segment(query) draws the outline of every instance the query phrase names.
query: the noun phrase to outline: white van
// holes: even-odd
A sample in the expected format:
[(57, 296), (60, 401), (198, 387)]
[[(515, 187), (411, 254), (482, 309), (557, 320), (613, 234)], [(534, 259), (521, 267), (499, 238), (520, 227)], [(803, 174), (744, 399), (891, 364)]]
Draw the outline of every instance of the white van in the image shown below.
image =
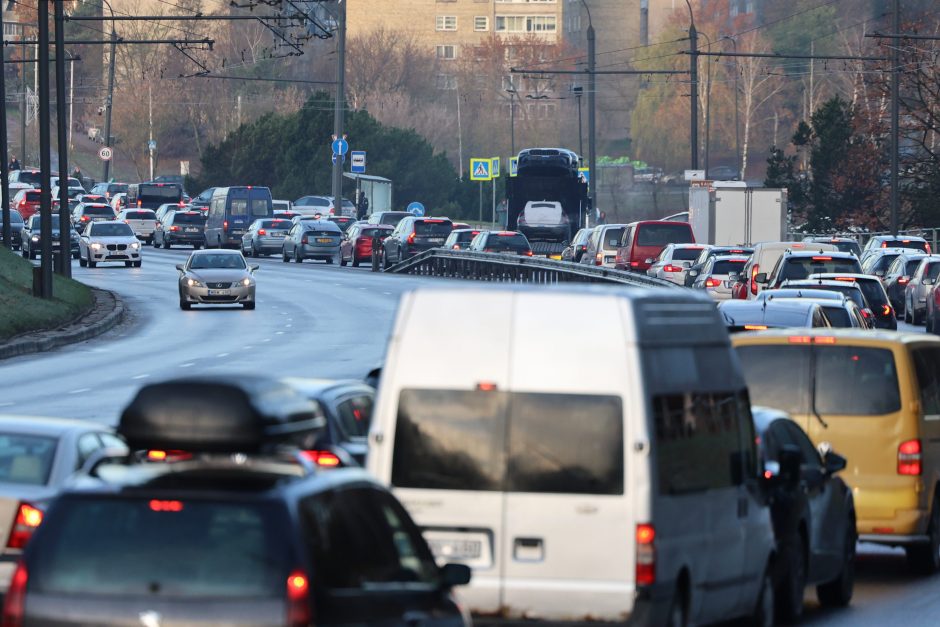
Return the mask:
[[(687, 290), (475, 288), (421, 289), (403, 296), (387, 353), (371, 430), (367, 469), (391, 487), (421, 527), (438, 559), (466, 563), (474, 569), (472, 582), (459, 596), (478, 615), (515, 619), (631, 621), (650, 625), (698, 623), (773, 611), (770, 571), (774, 545), (769, 513), (760, 490), (754, 435), (746, 388), (726, 332), (711, 299)], [(566, 340), (589, 356), (575, 369), (559, 367), (558, 323), (554, 311), (591, 311), (592, 324), (565, 326)], [(458, 359), (440, 359), (443, 344)]]
[(837, 246), (830, 244), (794, 242), (784, 242), (760, 242), (755, 245), (751, 256), (740, 275), (742, 281), (746, 281), (746, 299), (751, 300), (756, 299), (764, 285), (757, 282), (757, 274), (766, 273), (768, 277), (777, 264), (777, 263), (787, 250), (791, 250), (837, 251)]

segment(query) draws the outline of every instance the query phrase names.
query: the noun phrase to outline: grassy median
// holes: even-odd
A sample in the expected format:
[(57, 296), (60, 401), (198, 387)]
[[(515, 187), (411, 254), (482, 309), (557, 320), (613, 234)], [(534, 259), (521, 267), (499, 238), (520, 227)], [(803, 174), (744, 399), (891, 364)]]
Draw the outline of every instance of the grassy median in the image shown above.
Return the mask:
[(46, 329), (53, 329), (71, 320), (91, 307), (93, 301), (91, 289), (76, 281), (58, 276), (54, 276), (53, 299), (45, 300), (32, 296), (32, 264), (14, 252), (0, 246), (0, 341), (27, 332)]

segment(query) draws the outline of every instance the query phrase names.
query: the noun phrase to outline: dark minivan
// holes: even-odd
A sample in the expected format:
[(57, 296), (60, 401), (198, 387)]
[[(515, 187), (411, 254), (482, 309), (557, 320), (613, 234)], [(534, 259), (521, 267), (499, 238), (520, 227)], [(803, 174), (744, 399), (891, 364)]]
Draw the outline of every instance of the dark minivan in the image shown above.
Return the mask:
[(210, 202), (205, 232), (207, 248), (241, 247), (243, 237), (252, 223), (257, 219), (274, 217), (271, 191), (266, 187), (240, 186), (238, 187), (220, 187), (215, 189)]
[(156, 210), (162, 205), (169, 203), (182, 204), (182, 189), (178, 184), (158, 183), (141, 183), (128, 185), (127, 190), (126, 203), (128, 208), (144, 208)]
[[(399, 626), (424, 624), (442, 627), (463, 627), (468, 624), (450, 589), (469, 582), (470, 568), (454, 564), (438, 567), (420, 531), (395, 497), (359, 468), (320, 473), (298, 453), (322, 425), (311, 403), (282, 384), (249, 377), (171, 381), (143, 388), (121, 417), (119, 431), (135, 454), (103, 461), (52, 503), (17, 565), (4, 603), (3, 625), (201, 625), (288, 626), (369, 624)], [(149, 453), (179, 448), (188, 452), (183, 458), (158, 462)], [(192, 414), (200, 416), (200, 430), (191, 429)]]

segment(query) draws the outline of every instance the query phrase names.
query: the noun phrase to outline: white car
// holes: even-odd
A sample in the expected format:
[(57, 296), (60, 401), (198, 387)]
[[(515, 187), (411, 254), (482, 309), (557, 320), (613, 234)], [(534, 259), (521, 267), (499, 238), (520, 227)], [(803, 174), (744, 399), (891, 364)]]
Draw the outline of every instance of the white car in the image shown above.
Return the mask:
[(684, 285), (686, 273), (704, 249), (704, 245), (698, 244), (668, 244), (647, 271), (648, 276), (664, 279), (680, 285)]
[(733, 287), (743, 272), (749, 258), (743, 256), (719, 255), (708, 259), (702, 267), (693, 284), (692, 288), (705, 290), (716, 301), (730, 300), (733, 296)]
[(124, 262), (127, 267), (141, 267), (142, 263), (141, 252), (141, 244), (131, 227), (124, 222), (112, 221), (90, 222), (84, 230), (79, 240), (79, 262), (82, 267), (94, 268), (98, 263), (107, 262)]
[(118, 220), (124, 221), (130, 226), (138, 238), (149, 243), (152, 242), (157, 220), (155, 212), (150, 209), (124, 209), (118, 216)]
[[(73, 177), (67, 178), (68, 191), (67, 193), (69, 198), (74, 198), (79, 195), (87, 193), (79, 180)], [(52, 176), (50, 180), (50, 185), (52, 189), (52, 197), (57, 199), (59, 192), (59, 177)]]
[(112, 208), (116, 213), (122, 210), (126, 205), (126, 193), (120, 192), (112, 195), (110, 200), (110, 204)]

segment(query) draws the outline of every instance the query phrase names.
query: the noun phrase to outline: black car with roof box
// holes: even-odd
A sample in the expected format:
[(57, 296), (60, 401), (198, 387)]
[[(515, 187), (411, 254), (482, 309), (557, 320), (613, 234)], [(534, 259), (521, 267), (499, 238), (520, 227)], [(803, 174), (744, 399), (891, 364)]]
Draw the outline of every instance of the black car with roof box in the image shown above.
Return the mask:
[(176, 625), (211, 624), (284, 626), (365, 624), (462, 626), (468, 622), (450, 590), (469, 581), (470, 569), (462, 565), (437, 566), (419, 530), (395, 498), (362, 470), (344, 469), (321, 473), (300, 454), (324, 427), (311, 402), (280, 382), (254, 377), (217, 377), (170, 381), (143, 387), (122, 415), (118, 429), (133, 450), (187, 450), (173, 462), (144, 462), (136, 456), (104, 461), (52, 503), (16, 568), (4, 607), (4, 625)]

